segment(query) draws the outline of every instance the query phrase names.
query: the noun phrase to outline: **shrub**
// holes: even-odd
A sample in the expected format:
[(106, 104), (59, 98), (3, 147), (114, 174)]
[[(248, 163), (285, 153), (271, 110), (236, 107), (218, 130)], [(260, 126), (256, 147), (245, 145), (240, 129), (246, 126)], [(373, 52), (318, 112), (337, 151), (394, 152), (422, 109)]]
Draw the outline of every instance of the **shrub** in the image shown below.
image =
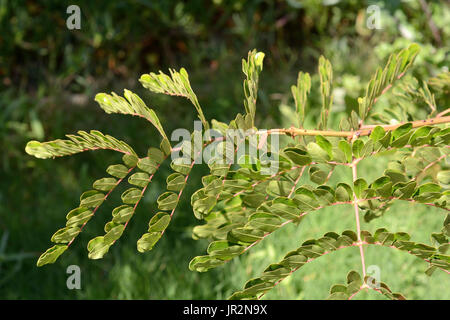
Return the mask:
[[(413, 44), (407, 48), (390, 56), (384, 68), (379, 68), (367, 85), (365, 96), (358, 99), (359, 109), (340, 121), (339, 130), (329, 129), (329, 119), (332, 113), (333, 97), (333, 74), (330, 62), (322, 56), (319, 60), (321, 111), (317, 129), (304, 129), (305, 112), (312, 80), (308, 73), (299, 72), (297, 84), (291, 87), (298, 123), (297, 127), (264, 130), (255, 128), (256, 107), (259, 75), (263, 68), (264, 53), (252, 50), (242, 64), (244, 74), (245, 114), (239, 114), (227, 124), (214, 120), (208, 121), (191, 86), (185, 69), (141, 75), (140, 81), (143, 86), (153, 92), (184, 97), (190, 100), (196, 109), (201, 125), (176, 146), (172, 146), (155, 112), (146, 106), (140, 97), (128, 90), (123, 95), (99, 93), (95, 98), (104, 112), (126, 114), (144, 118), (156, 127), (162, 138), (159, 148), (150, 147), (146, 156), (140, 156), (125, 142), (95, 130), (66, 135), (68, 139), (45, 142), (31, 141), (26, 146), (26, 153), (39, 158), (50, 158), (69, 155), (90, 150), (107, 149), (123, 153), (122, 163), (112, 164), (106, 170), (108, 176), (94, 181), (92, 189), (81, 194), (79, 206), (68, 213), (66, 226), (58, 230), (50, 240), (56, 244), (42, 254), (37, 263), (38, 267), (55, 262), (69, 247), (111, 192), (126, 179), (130, 187), (120, 195), (122, 203), (112, 211), (112, 220), (105, 225), (105, 234), (92, 239), (87, 246), (89, 258), (96, 259), (102, 258), (123, 233), (159, 167), (172, 155), (170, 165), (173, 172), (167, 178), (167, 190), (157, 198), (158, 210), (150, 220), (147, 231), (137, 242), (137, 250), (142, 253), (153, 249), (169, 225), (194, 164), (202, 161), (201, 153), (209, 147), (210, 157), (207, 163), (211, 173), (202, 177), (203, 186), (192, 194), (191, 203), (195, 217), (204, 222), (193, 229), (193, 239), (207, 238), (211, 240), (206, 255), (193, 258), (188, 266), (191, 270), (201, 272), (220, 266), (249, 250), (277, 230), (290, 223), (300, 223), (308, 213), (330, 206), (352, 205), (355, 217), (355, 230), (347, 230), (339, 234), (327, 229), (323, 237), (306, 241), (297, 249), (287, 253), (281, 261), (269, 265), (259, 277), (249, 280), (242, 290), (232, 294), (231, 299), (258, 299), (285, 278), (306, 264), (324, 255), (350, 247), (359, 247), (363, 272), (349, 271), (346, 284), (334, 285), (330, 290), (330, 299), (350, 299), (363, 289), (372, 289), (392, 299), (405, 299), (402, 294), (392, 292), (388, 286), (367, 274), (364, 256), (364, 246), (381, 246), (407, 252), (428, 263), (428, 276), (438, 269), (449, 272), (448, 240), (450, 223), (448, 212), (450, 171), (446, 170), (444, 162), (449, 150), (450, 129), (442, 126), (450, 121), (449, 110), (440, 110), (432, 90), (445, 96), (449, 85), (448, 71), (420, 85), (414, 78), (402, 79), (419, 52), (419, 45)], [(383, 227), (372, 233), (361, 229), (360, 222), (361, 217), (368, 221), (378, 218), (396, 201), (408, 201), (411, 205), (418, 204), (436, 207), (446, 214), (442, 230), (431, 234), (434, 246), (414, 242), (407, 232), (392, 232)], [(370, 182), (358, 176), (357, 165), (363, 158), (374, 162), (378, 156), (391, 158), (378, 178)], [(378, 113), (373, 112), (378, 99), (402, 78), (398, 105)], [(337, 165), (350, 168), (352, 184), (348, 184), (342, 175), (334, 185), (329, 182)], [(415, 119), (408, 105), (426, 105), (429, 111), (426, 119)], [(289, 143), (280, 146), (279, 135), (289, 136)], [(377, 124), (376, 121), (388, 119), (390, 123)]]

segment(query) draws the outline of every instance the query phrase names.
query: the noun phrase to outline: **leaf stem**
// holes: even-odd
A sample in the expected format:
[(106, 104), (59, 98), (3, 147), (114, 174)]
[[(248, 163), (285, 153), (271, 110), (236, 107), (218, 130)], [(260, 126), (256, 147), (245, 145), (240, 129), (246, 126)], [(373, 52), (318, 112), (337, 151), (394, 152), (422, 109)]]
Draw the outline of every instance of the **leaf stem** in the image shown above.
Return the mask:
[[(357, 231), (357, 238), (358, 242), (357, 243), (359, 247), (361, 259), (362, 268), (363, 272), (363, 276), (365, 279), (366, 273), (365, 262), (364, 251), (362, 246), (361, 235), (361, 231), (359, 215), (358, 199), (356, 194), (354, 190), (353, 193), (353, 201), (355, 216)], [(353, 181), (357, 181), (357, 167), (358, 159), (357, 159), (352, 162), (351, 168), (352, 168)]]
[[(369, 136), (372, 132), (372, 127), (367, 126), (355, 131), (341, 131), (319, 130), (310, 130), (297, 128), (293, 127), (289, 128), (271, 129), (262, 131), (258, 131), (257, 134), (282, 134), (296, 136), (315, 136), (320, 135), (324, 136), (341, 137), (345, 137), (349, 138), (363, 136)], [(394, 130), (399, 127), (407, 123), (411, 123), (413, 128), (416, 128), (424, 126), (440, 124), (449, 123), (450, 121), (450, 116), (442, 116), (434, 118), (409, 122), (405, 122), (392, 125), (380, 125), (384, 130), (389, 131)]]

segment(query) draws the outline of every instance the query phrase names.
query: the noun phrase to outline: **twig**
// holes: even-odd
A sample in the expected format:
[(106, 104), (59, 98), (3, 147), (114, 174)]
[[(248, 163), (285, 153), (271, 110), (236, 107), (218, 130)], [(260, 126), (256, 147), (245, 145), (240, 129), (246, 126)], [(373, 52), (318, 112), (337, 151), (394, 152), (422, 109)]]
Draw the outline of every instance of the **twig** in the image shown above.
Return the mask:
[[(267, 134), (265, 133), (274, 134), (282, 134), (296, 136), (296, 135), (305, 136), (315, 136), (320, 135), (325, 136), (342, 137), (351, 138), (355, 136), (357, 137), (362, 136), (369, 136), (372, 132), (372, 127), (364, 127), (358, 130), (353, 131), (349, 131), (309, 130), (292, 127), (290, 128), (286, 128), (265, 130), (262, 132), (259, 131), (255, 134)], [(437, 117), (429, 119), (401, 123), (393, 125), (380, 125), (385, 131), (389, 131), (394, 130), (399, 127), (407, 123), (411, 123), (413, 128), (438, 124), (450, 123), (450, 116), (445, 116), (443, 117)]]

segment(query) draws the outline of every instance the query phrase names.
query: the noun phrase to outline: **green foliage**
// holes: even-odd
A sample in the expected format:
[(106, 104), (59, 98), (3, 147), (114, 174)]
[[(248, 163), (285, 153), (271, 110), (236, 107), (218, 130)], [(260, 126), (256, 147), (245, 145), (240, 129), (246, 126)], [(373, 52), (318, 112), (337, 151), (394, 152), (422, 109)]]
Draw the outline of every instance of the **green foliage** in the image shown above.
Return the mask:
[(142, 75), (139, 80), (144, 87), (154, 92), (185, 97), (189, 99), (195, 107), (198, 113), (198, 115), (204, 127), (208, 129), (209, 127), (197, 98), (191, 87), (187, 71), (182, 67), (179, 72), (169, 68), (170, 77), (160, 71), (160, 74), (151, 73)]
[(153, 110), (148, 108), (139, 96), (135, 94), (128, 90), (125, 90), (124, 93), (125, 99), (117, 95), (113, 91), (112, 95), (101, 93), (96, 95), (95, 100), (106, 113), (119, 113), (132, 115), (141, 117), (146, 119), (153, 124), (160, 133), (162, 137), (167, 139), (167, 137), (158, 118)]
[[(407, 122), (395, 124), (378, 123), (374, 126), (365, 127), (363, 122), (367, 120), (376, 121), (369, 112), (379, 96), (406, 72), (417, 54), (418, 45), (412, 46), (390, 57), (385, 68), (378, 70), (368, 85), (365, 97), (361, 99), (359, 116), (353, 111), (341, 124), (341, 131), (328, 130), (333, 103), (331, 63), (322, 56), (319, 60), (319, 72), (322, 109), (317, 131), (303, 128), (307, 95), (311, 87), (311, 79), (307, 73), (299, 73), (297, 85), (292, 87), (298, 119), (301, 128), (271, 129), (279, 134), (285, 134), (294, 138), (273, 153), (277, 157), (269, 163), (252, 157), (247, 151), (236, 164), (220, 162), (225, 148), (234, 155), (243, 145), (255, 143), (251, 139), (256, 133), (258, 145), (265, 142), (263, 134), (254, 127), (259, 76), (265, 54), (252, 50), (242, 64), (244, 75), (245, 116), (239, 114), (227, 124), (212, 120), (212, 127), (222, 132), (228, 129), (241, 129), (249, 134), (232, 139), (226, 134), (223, 139), (232, 143), (231, 147), (223, 142), (204, 140), (204, 146), (212, 146), (213, 158), (208, 162), (209, 174), (202, 176), (203, 186), (192, 194), (191, 201), (194, 217), (205, 222), (193, 228), (193, 239), (210, 239), (206, 255), (194, 257), (188, 266), (191, 270), (201, 272), (220, 266), (248, 251), (278, 230), (291, 223), (301, 224), (309, 213), (338, 205), (353, 205), (356, 217), (362, 213), (367, 222), (384, 215), (394, 202), (403, 201), (413, 205), (425, 205), (437, 208), (446, 214), (450, 210), (449, 177), (443, 163), (449, 152), (450, 129), (445, 126), (450, 119), (443, 116), (427, 119), (411, 119)], [(92, 189), (81, 194), (79, 206), (68, 213), (66, 226), (55, 233), (51, 239), (56, 245), (45, 252), (38, 260), (38, 267), (53, 262), (68, 248), (97, 210), (120, 183), (128, 176), (129, 187), (121, 194), (121, 204), (112, 211), (112, 220), (104, 226), (105, 235), (93, 238), (87, 245), (89, 259), (101, 259), (122, 235), (154, 176), (170, 154), (176, 149), (172, 148), (156, 114), (135, 94), (125, 90), (125, 99), (115, 95), (98, 94), (95, 99), (105, 111), (142, 116), (157, 128), (163, 138), (159, 148), (150, 147), (146, 156), (140, 157), (125, 143), (96, 131), (68, 136), (70, 140), (58, 140), (41, 143), (31, 140), (25, 149), (29, 154), (44, 158), (67, 155), (89, 150), (110, 149), (124, 153), (122, 163), (110, 165), (106, 171), (110, 176), (95, 180)], [(412, 241), (406, 232), (389, 233), (386, 228), (379, 228), (374, 232), (360, 231), (359, 217), (356, 221), (356, 232), (347, 230), (339, 234), (329, 229), (322, 238), (307, 240), (297, 249), (286, 254), (280, 262), (269, 265), (260, 277), (249, 280), (243, 290), (231, 295), (233, 299), (259, 298), (299, 268), (323, 255), (349, 247), (360, 247), (363, 261), (363, 247), (376, 245), (407, 252), (429, 263), (428, 276), (436, 269), (450, 270), (450, 260), (448, 254), (448, 213), (442, 232), (430, 235), (440, 245), (436, 247)], [(182, 163), (175, 159), (170, 162), (171, 174), (166, 178), (167, 188), (157, 199), (158, 212), (151, 217), (146, 231), (137, 242), (137, 250), (142, 253), (153, 249), (169, 226), (197, 157), (188, 143), (180, 148), (189, 158), (189, 163)], [(181, 68), (179, 73), (170, 69), (170, 75), (149, 73), (140, 78), (143, 87), (155, 92), (186, 97), (193, 103), (206, 130), (209, 126), (189, 82), (187, 72)], [(330, 291), (330, 298), (351, 298), (368, 284), (369, 279), (353, 271), (348, 274), (346, 285), (334, 285)], [(383, 171), (377, 173), (373, 182), (357, 175), (357, 164), (363, 160), (374, 161), (378, 157), (390, 157), (389, 161)], [(351, 183), (342, 177), (332, 182), (333, 171), (340, 167), (352, 170)], [(382, 283), (376, 291), (391, 299), (404, 299), (403, 295), (392, 292), (386, 284)], [(278, 171), (270, 175), (264, 174), (269, 164), (276, 165)], [(419, 94), (431, 101), (431, 95), (424, 90)], [(304, 139), (296, 140), (295, 135), (304, 135)]]
[(332, 104), (333, 103), (332, 88), (333, 74), (331, 65), (330, 61), (325, 58), (322, 55), (319, 59), (319, 70), (318, 70), (320, 78), (320, 90), (322, 98), (322, 108), (320, 120), (318, 128), (321, 129), (326, 129), (327, 127), (328, 117), (331, 110)]
[(291, 88), (292, 94), (295, 101), (296, 111), (298, 115), (299, 127), (302, 128), (304, 123), (305, 115), (305, 109), (307, 101), (307, 95), (309, 94), (311, 87), (311, 79), (309, 73), (303, 73), (301, 70), (298, 75), (297, 82), (297, 86), (293, 85)]
[(245, 96), (244, 105), (246, 114), (250, 116), (252, 124), (253, 126), (256, 110), (257, 93), (258, 89), (259, 74), (263, 68), (264, 53), (254, 50), (251, 52), (249, 52), (247, 60), (243, 59), (242, 62), (242, 70), (246, 77), (244, 81), (244, 92)]
[[(299, 248), (286, 254), (284, 258), (279, 262), (268, 266), (258, 278), (251, 279), (245, 284), (244, 289), (233, 294), (229, 299), (258, 299), (284, 279), (305, 265), (327, 254), (358, 245), (358, 237), (356, 233), (350, 230), (346, 230), (340, 235), (334, 232), (328, 232), (322, 238), (309, 240), (305, 241)], [(364, 245), (373, 245), (384, 246), (404, 251), (426, 261), (430, 261), (432, 271), (438, 267), (444, 270), (449, 270), (449, 264), (448, 256), (442, 254), (442, 252), (437, 248), (423, 244), (410, 241), (410, 236), (405, 233), (389, 233), (386, 229), (382, 228), (377, 230), (373, 235), (367, 231), (361, 231), (362, 240)], [(367, 277), (363, 281), (360, 275), (354, 271), (350, 271), (347, 277), (347, 285), (336, 285), (331, 288), (329, 299), (348, 299), (365, 287), (378, 290), (384, 295), (391, 299), (405, 299), (400, 293), (392, 293), (388, 286), (384, 283), (376, 283), (377, 289), (371, 278)]]
[(62, 139), (41, 143), (37, 141), (29, 141), (26, 147), (26, 152), (38, 158), (47, 158), (61, 156), (66, 156), (90, 150), (105, 149), (111, 149), (129, 155), (137, 155), (129, 145), (122, 141), (116, 139), (110, 135), (106, 135), (96, 130), (91, 130), (91, 132), (79, 131), (77, 135), (66, 135), (71, 140), (60, 140)]

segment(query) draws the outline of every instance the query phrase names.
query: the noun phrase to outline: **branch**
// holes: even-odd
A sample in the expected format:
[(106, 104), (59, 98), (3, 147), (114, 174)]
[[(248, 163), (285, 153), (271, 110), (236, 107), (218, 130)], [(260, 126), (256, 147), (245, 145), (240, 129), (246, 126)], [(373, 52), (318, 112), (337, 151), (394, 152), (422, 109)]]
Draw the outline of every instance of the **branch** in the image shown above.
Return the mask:
[[(261, 134), (265, 133), (270, 134), (280, 134), (296, 136), (315, 136), (319, 135), (326, 136), (339, 137), (343, 137), (350, 138), (354, 136), (358, 137), (361, 136), (369, 136), (372, 132), (372, 127), (364, 127), (359, 130), (353, 131), (344, 131), (312, 130), (302, 129), (291, 127), (292, 128), (271, 129), (262, 132), (258, 131), (257, 134)], [(380, 125), (385, 131), (389, 131), (394, 130), (399, 127), (407, 123), (412, 123), (412, 127), (415, 128), (432, 125), (448, 123), (450, 122), (450, 116), (439, 116), (441, 117), (430, 118), (432, 119), (414, 121), (410, 122), (406, 122), (393, 125)]]

